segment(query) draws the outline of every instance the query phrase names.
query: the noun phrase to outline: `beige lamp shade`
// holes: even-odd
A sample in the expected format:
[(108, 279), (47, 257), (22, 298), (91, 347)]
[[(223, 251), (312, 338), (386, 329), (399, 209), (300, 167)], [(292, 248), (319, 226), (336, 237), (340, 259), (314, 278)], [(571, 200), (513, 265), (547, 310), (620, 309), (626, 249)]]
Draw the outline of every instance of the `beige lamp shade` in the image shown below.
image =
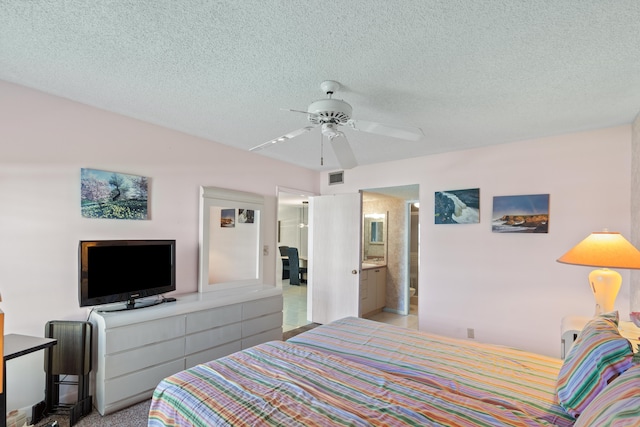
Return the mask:
[(622, 282), (621, 274), (608, 268), (640, 269), (640, 252), (618, 232), (605, 232), (594, 232), (558, 259), (558, 262), (577, 265), (599, 267), (589, 274), (589, 282), (596, 302), (595, 315), (614, 311), (614, 304)]
[(618, 232), (604, 232), (594, 232), (560, 257), (557, 261), (562, 263), (607, 268), (615, 268), (640, 269), (640, 252)]

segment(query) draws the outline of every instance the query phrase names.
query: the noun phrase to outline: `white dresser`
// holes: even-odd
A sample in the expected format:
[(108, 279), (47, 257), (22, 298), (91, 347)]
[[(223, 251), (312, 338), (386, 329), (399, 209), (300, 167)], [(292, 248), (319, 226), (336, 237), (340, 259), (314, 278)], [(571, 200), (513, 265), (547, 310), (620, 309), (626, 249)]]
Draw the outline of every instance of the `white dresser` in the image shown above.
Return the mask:
[(162, 379), (184, 369), (221, 357), (266, 341), (282, 339), (282, 314), (283, 302), (281, 289), (262, 285), (228, 291), (200, 293), (177, 296), (177, 301), (139, 309), (116, 312), (91, 312), (90, 319), (94, 326), (92, 383), (94, 403), (100, 414), (105, 415), (151, 397), (154, 389)]

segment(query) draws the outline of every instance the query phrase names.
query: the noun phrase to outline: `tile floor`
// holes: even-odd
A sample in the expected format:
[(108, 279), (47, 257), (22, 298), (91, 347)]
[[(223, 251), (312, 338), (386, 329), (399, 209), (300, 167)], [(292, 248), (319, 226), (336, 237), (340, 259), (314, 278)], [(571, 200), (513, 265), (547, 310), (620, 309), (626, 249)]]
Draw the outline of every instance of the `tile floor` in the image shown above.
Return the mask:
[(374, 315), (368, 318), (371, 320), (403, 327), (411, 329), (418, 329), (418, 317), (416, 314), (402, 315), (397, 314), (383, 311)]
[[(288, 280), (282, 280), (282, 286), (284, 299), (283, 322), (283, 332), (291, 330), (310, 323), (306, 318), (307, 296), (307, 287), (304, 283), (300, 286), (290, 285)], [(404, 327), (412, 329), (418, 329), (417, 303), (414, 299), (410, 305), (410, 314), (406, 316), (383, 311), (369, 318), (372, 320)]]
[(282, 285), (284, 302), (283, 319), (283, 333), (288, 331), (310, 323), (307, 319), (307, 288), (306, 284), (301, 284), (300, 286), (290, 285), (288, 280), (282, 280)]

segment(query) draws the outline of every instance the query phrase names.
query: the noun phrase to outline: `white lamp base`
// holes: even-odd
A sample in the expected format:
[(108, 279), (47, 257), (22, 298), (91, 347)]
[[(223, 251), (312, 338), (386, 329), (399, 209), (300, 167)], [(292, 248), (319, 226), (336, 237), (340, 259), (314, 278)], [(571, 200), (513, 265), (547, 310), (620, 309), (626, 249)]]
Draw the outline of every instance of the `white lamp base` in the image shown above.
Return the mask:
[(608, 269), (595, 269), (589, 275), (589, 280), (594, 297), (596, 302), (595, 313), (596, 316), (603, 313), (614, 311), (614, 304), (622, 282), (622, 277), (618, 272)]

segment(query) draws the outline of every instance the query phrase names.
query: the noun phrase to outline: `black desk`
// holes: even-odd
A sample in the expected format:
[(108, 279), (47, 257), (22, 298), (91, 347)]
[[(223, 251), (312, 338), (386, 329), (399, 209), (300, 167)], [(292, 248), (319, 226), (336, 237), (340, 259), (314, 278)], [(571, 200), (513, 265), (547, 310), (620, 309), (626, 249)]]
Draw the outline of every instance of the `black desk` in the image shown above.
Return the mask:
[(15, 334), (9, 334), (4, 336), (4, 350), (3, 377), (3, 391), (0, 395), (0, 427), (6, 427), (6, 395), (7, 391), (6, 382), (6, 361), (40, 350), (50, 347), (56, 344), (57, 340), (55, 339)]

